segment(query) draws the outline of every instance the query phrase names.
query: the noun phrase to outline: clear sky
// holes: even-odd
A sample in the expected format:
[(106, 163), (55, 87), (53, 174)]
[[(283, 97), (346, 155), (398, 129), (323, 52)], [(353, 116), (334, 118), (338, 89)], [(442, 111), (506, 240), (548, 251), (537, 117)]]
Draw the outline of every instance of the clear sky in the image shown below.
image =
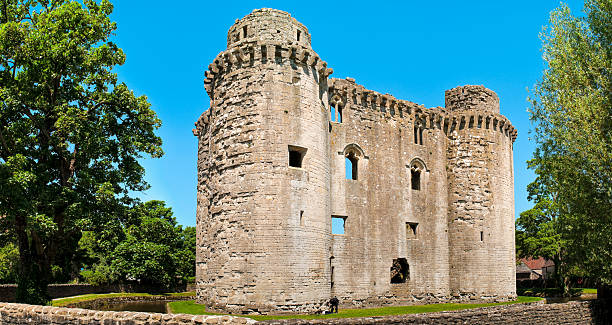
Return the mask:
[[(516, 215), (532, 206), (527, 200), (526, 185), (533, 180), (535, 174), (526, 168), (526, 161), (531, 158), (535, 143), (529, 139), (528, 92), (542, 75), (543, 66), (539, 34), (548, 21), (550, 11), (559, 5), (558, 1), (541, 0), (521, 1), (352, 1), (348, 2), (322, 1), (166, 1), (114, 0), (115, 10), (111, 18), (119, 25), (114, 40), (127, 54), (126, 64), (118, 69), (120, 79), (139, 95), (145, 94), (164, 123), (159, 133), (163, 140), (164, 158), (143, 160), (151, 189), (141, 195), (142, 200), (156, 199), (165, 201), (173, 208), (179, 224), (194, 226), (196, 203), (196, 169), (197, 141), (191, 131), (197, 118), (209, 107), (209, 99), (203, 87), (204, 71), (217, 54), (226, 48), (226, 32), (232, 24), (255, 9), (266, 7), (287, 11), (308, 28), (312, 36), (312, 47), (334, 70), (333, 78), (351, 77), (367, 88), (430, 107), (444, 106), (444, 91), (460, 85), (472, 84), (485, 86), (499, 94), (502, 114), (508, 117), (518, 130), (518, 138), (514, 145)], [(568, 1), (570, 7), (577, 15), (582, 8), (582, 1)]]

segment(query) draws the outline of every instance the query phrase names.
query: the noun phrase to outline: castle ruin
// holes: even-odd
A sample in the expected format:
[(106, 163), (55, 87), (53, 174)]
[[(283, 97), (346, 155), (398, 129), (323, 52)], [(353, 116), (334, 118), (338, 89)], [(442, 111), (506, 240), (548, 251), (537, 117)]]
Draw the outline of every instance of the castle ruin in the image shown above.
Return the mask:
[[(197, 302), (218, 310), (236, 313), (314, 312), (336, 295), (342, 303), (363, 306), (478, 300), (501, 301), (516, 298), (515, 281), (513, 145), (517, 131), (499, 111), (499, 96), (482, 86), (460, 86), (445, 92), (445, 107), (430, 108), (366, 89), (351, 79), (332, 79), (326, 63), (311, 48), (309, 30), (284, 11), (261, 8), (235, 22), (228, 32), (227, 49), (219, 54), (206, 71), (205, 88), (211, 99), (210, 108), (198, 119), (194, 133), (198, 139), (197, 278)], [(332, 234), (333, 220), (344, 226), (344, 234)], [(345, 176), (346, 164), (350, 164), (350, 178)]]

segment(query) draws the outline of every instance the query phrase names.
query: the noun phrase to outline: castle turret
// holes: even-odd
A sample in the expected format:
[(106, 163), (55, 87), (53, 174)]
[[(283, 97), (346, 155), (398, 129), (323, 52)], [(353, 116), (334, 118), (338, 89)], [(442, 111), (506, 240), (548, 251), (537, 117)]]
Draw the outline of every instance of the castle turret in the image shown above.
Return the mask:
[(454, 119), (449, 134), (447, 154), (448, 164), (448, 196), (449, 212), (448, 221), (450, 261), (450, 284), (451, 294), (460, 299), (484, 299), (505, 300), (515, 296), (514, 249), (514, 205), (512, 147), (516, 133), (506, 118), (499, 114), (499, 98), (494, 92), (481, 86), (463, 86), (445, 92), (446, 106)]
[(211, 99), (211, 106), (200, 118), (194, 131), (199, 141), (198, 164), (197, 301), (213, 308), (236, 313), (311, 312), (330, 299), (329, 253), (331, 221), (329, 217), (330, 174), (327, 76), (332, 72), (310, 47), (310, 35), (305, 27), (285, 12), (271, 9), (259, 9), (237, 21), (230, 29), (228, 35), (228, 48), (217, 56), (206, 73), (205, 87)]

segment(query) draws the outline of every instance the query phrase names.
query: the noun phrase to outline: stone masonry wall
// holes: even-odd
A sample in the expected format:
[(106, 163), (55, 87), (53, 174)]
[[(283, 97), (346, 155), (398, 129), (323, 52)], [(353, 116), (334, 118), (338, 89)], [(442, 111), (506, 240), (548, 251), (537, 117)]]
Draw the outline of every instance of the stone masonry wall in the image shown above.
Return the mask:
[(335, 324), (339, 325), (360, 324), (438, 324), (442, 325), (461, 324), (531, 324), (535, 325), (566, 324), (608, 324), (612, 321), (608, 305), (609, 301), (588, 301), (586, 302), (572, 302), (560, 304), (522, 304), (506, 305), (466, 310), (379, 317), (332, 319), (308, 320), (276, 320), (264, 321), (268, 324)]
[(37, 324), (60, 325), (85, 324), (92, 325), (112, 324), (123, 325), (166, 324), (180, 325), (203, 324), (252, 324), (256, 322), (252, 319), (229, 316), (194, 315), (180, 314), (167, 314), (135, 312), (124, 312), (102, 311), (74, 308), (66, 308), (47, 306), (39, 306), (9, 303), (0, 303), (0, 324), (23, 325), (39, 325)]
[[(446, 108), (428, 108), (367, 89), (351, 80), (327, 79), (332, 71), (311, 48), (309, 31), (287, 13), (272, 9), (259, 9), (237, 21), (228, 32), (228, 48), (215, 57), (206, 74), (205, 87), (211, 99), (211, 107), (197, 120), (194, 135), (198, 136), (197, 283), (198, 301), (215, 309), (239, 313), (284, 313), (317, 311), (333, 296), (357, 306), (391, 304), (395, 305), (462, 300), (506, 300), (515, 296), (514, 271), (514, 213), (512, 147), (517, 132), (499, 112), (499, 97), (482, 86), (461, 86), (446, 92)], [(345, 179), (345, 159), (349, 156), (357, 165), (357, 179)], [(344, 235), (332, 235), (332, 218), (344, 218)], [(299, 152), (299, 159), (290, 163), (290, 151)], [(402, 277), (392, 281), (401, 263)], [(332, 118), (332, 106), (340, 119)]]
[[(388, 304), (407, 304), (446, 301), (449, 295), (448, 276), (448, 265), (446, 162), (446, 135), (430, 117), (422, 106), (377, 93), (358, 85), (351, 79), (343, 80), (331, 79), (332, 104), (343, 113), (341, 122), (331, 122), (332, 156), (332, 215), (346, 216), (344, 235), (332, 235), (333, 240), (334, 294), (342, 301), (361, 306)], [(406, 258), (409, 268), (408, 278), (405, 283), (390, 283), (390, 268), (396, 258)], [(358, 180), (345, 179), (345, 157), (355, 146), (363, 151), (358, 160)], [(411, 169), (416, 165), (422, 168), (419, 191), (411, 189)], [(413, 129), (417, 126), (422, 127), (421, 141), (415, 141)], [(411, 234), (410, 222), (416, 224), (416, 235)]]
[[(263, 10), (270, 15), (257, 25), (262, 11), (257, 11), (243, 20), (255, 34), (237, 43), (230, 43), (228, 49), (217, 56), (207, 73), (206, 87), (211, 97), (211, 108), (201, 116), (195, 133), (199, 138), (198, 166), (199, 170), (197, 223), (198, 227), (197, 270), (198, 302), (205, 303), (214, 309), (239, 313), (262, 313), (290, 311), (310, 312), (319, 309), (329, 298), (329, 212), (329, 175), (327, 97), (327, 69), (316, 53), (309, 49), (309, 44), (297, 41), (294, 26), (295, 21), (273, 10)], [(289, 167), (289, 151), (296, 148), (302, 152), (301, 167)], [(279, 30), (278, 40), (269, 40), (267, 29)]]

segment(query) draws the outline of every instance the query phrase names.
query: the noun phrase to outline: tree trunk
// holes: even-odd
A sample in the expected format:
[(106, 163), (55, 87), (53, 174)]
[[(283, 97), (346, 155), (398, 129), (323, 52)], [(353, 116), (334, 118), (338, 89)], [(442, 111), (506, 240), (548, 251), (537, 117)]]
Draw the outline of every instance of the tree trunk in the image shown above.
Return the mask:
[(50, 265), (44, 255), (39, 255), (31, 242), (27, 233), (26, 220), (26, 216), (16, 216), (16, 232), (20, 256), (17, 280), (16, 302), (23, 303), (41, 305), (47, 305), (51, 299), (47, 288), (49, 276), (51, 273)]

